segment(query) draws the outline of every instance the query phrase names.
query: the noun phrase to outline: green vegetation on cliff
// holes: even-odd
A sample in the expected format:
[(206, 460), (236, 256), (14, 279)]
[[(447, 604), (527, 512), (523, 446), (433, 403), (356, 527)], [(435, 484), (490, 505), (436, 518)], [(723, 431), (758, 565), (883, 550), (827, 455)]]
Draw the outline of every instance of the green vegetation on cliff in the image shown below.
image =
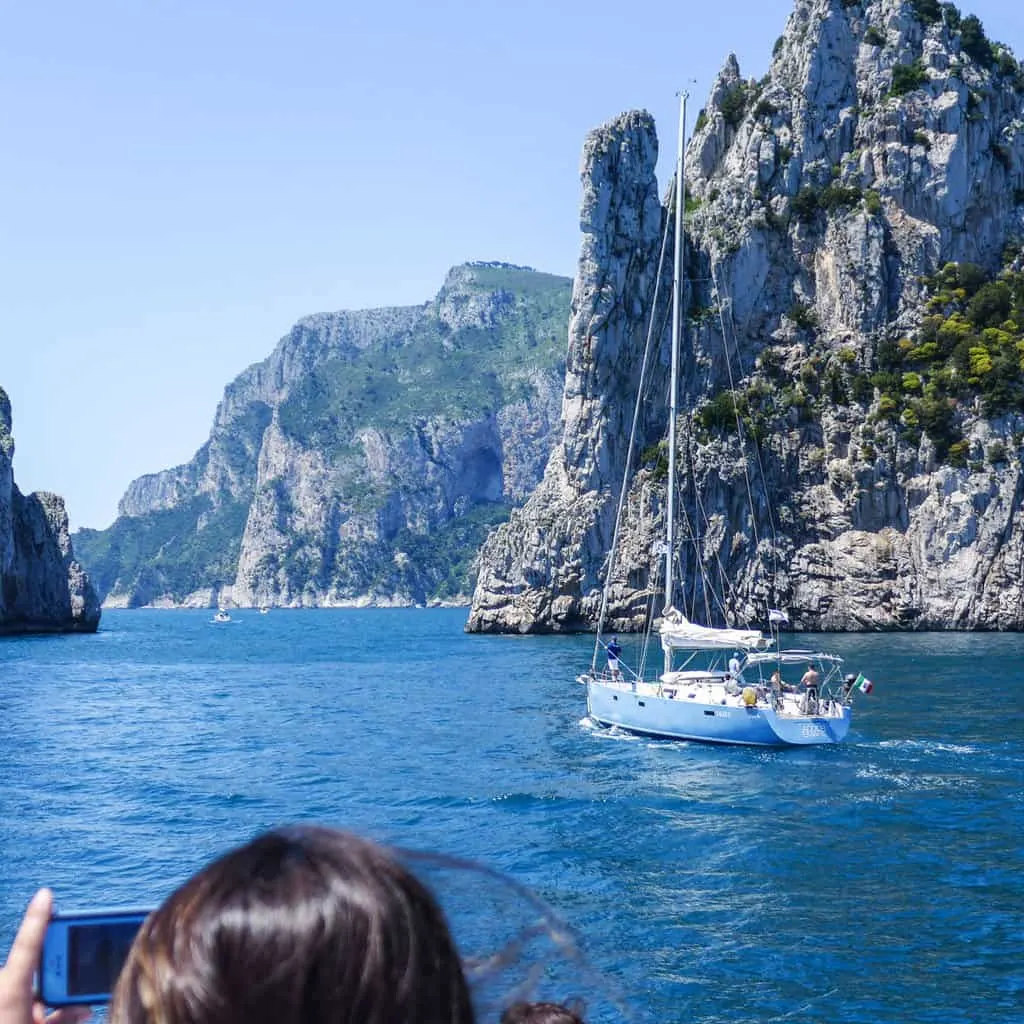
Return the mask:
[[(471, 592), (474, 557), (487, 533), (538, 480), (542, 464), (530, 448), (539, 425), (552, 416), (540, 406), (561, 390), (571, 289), (568, 279), (506, 264), (473, 263), (453, 269), (437, 298), (419, 308), (319, 315), (300, 322), (270, 358), (229, 384), (209, 440), (187, 466), (134, 483), (124, 505), (138, 514), (122, 515), (108, 530), (81, 530), (74, 543), (101, 596), (134, 605), (184, 600), (193, 592), (236, 584), (247, 521), (252, 548), (246, 582), (263, 600), (306, 603), (358, 599), (444, 600)], [(392, 468), (372, 471), (363, 433), (376, 430), (373, 457)], [(520, 494), (500, 493), (510, 466), (514, 467)], [(497, 413), (517, 409), (512, 426), (496, 426)], [(273, 455), (260, 467), (269, 436)], [(525, 465), (537, 478), (522, 480)]]
[(873, 371), (859, 369), (856, 353), (848, 347), (831, 352), (811, 351), (795, 380), (780, 365), (775, 349), (765, 349), (759, 359), (760, 376), (741, 389), (718, 393), (700, 407), (695, 420), (705, 433), (736, 431), (738, 419), (750, 434), (762, 437), (775, 418), (795, 408), (801, 421), (813, 418), (816, 403), (871, 405), (877, 395), (873, 419), (890, 421), (904, 440), (915, 445), (923, 432), (933, 443), (938, 457), (955, 465), (965, 465), (967, 448), (958, 425), (958, 412), (975, 404), (979, 413), (990, 418), (1007, 413), (1024, 413), (1024, 272), (1013, 269), (1017, 249), (1007, 251), (1004, 269), (994, 276), (972, 263), (946, 263), (936, 274), (920, 279), (928, 297), (920, 328), (909, 337), (884, 340), (877, 346)]
[(449, 318), (451, 299), (447, 288), (409, 332), (351, 356), (326, 360), (294, 387), (279, 409), (280, 425), (290, 437), (333, 454), (350, 444), (357, 428), (403, 429), (418, 419), (444, 417), (457, 421), (489, 415), (506, 405), (529, 398), (529, 372), (556, 368), (564, 361), (569, 285), (566, 279), (526, 270), (483, 265), (475, 267), (471, 286), (458, 289), (463, 304), (476, 298), (486, 302), (493, 322), (452, 326)]
[(201, 496), (173, 508), (135, 517), (121, 516), (106, 530), (81, 529), (74, 537), (76, 554), (89, 573), (99, 595), (130, 592), (138, 596), (139, 604), (166, 595), (180, 598), (199, 588), (222, 585), (233, 581), (248, 508), (247, 501), (231, 501), (214, 508), (209, 497)]

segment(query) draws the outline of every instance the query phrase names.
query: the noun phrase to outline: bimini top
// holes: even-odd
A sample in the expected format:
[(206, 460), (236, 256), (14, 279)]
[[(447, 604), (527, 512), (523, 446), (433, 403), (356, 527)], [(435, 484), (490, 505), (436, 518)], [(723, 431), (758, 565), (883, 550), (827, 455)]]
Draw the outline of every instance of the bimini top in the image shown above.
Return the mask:
[(765, 650), (773, 643), (772, 639), (763, 635), (760, 631), (728, 628), (714, 628), (702, 626), (692, 623), (676, 609), (668, 608), (663, 616), (660, 628), (661, 641), (663, 649), (711, 649), (740, 648), (746, 651)]

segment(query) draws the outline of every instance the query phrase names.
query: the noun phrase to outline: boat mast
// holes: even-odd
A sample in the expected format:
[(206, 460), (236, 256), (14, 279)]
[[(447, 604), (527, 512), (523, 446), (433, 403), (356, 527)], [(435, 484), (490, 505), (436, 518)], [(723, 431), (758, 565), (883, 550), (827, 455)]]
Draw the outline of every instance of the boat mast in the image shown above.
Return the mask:
[[(683, 229), (683, 215), (685, 204), (685, 153), (684, 146), (687, 92), (679, 93), (680, 100), (675, 187), (675, 220), (672, 307), (672, 334), (669, 409), (667, 503), (666, 515), (665, 586), (664, 609), (672, 608), (674, 583), (673, 570), (675, 547), (675, 496), (677, 403), (681, 317), (682, 284), (685, 264)], [(671, 671), (671, 652), (665, 649), (665, 672)]]

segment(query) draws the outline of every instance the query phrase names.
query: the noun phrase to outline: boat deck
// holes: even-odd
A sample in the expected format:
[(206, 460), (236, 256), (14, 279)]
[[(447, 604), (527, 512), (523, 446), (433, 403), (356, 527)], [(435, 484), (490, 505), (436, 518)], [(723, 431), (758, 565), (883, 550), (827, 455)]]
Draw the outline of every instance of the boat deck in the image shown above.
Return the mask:
[[(606, 672), (598, 677), (602, 685), (627, 693), (636, 693), (648, 698), (736, 708), (773, 708), (778, 716), (793, 718), (842, 718), (842, 704), (825, 696), (809, 708), (805, 707), (803, 693), (786, 691), (774, 697), (766, 685), (726, 683), (723, 678), (682, 672), (669, 674), (663, 681), (633, 683), (625, 679), (615, 680)], [(745, 688), (753, 689), (755, 697), (754, 703), (749, 703), (743, 692)]]

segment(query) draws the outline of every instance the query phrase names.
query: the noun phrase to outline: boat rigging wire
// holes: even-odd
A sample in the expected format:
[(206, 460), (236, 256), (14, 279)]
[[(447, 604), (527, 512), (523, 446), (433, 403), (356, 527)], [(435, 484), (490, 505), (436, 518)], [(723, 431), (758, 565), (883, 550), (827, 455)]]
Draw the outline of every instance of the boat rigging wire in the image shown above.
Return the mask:
[[(742, 449), (744, 438), (743, 426), (737, 401), (737, 392), (729, 349), (729, 338), (722, 309), (722, 294), (718, 284), (714, 261), (712, 257), (710, 264), (715, 289), (719, 297), (718, 307), (719, 321), (722, 333), (725, 362), (728, 375), (734, 416), (739, 440)], [(753, 496), (747, 459), (743, 457), (744, 478), (751, 514), (751, 525), (756, 550), (759, 545), (759, 536), (754, 508)], [(739, 361), (739, 347), (734, 331), (733, 336), (734, 347)]]
[[(775, 593), (775, 582), (778, 576), (778, 541), (774, 514), (768, 492), (768, 483), (759, 443), (755, 435), (752, 446), (764, 492), (766, 510), (772, 542), (772, 592)], [(712, 258), (710, 265), (712, 282), (719, 299), (718, 306), (720, 324), (722, 328), (727, 365), (729, 364), (728, 341), (722, 307), (723, 294), (728, 307), (728, 316), (731, 327), (738, 367), (742, 376), (744, 370), (743, 363), (737, 339), (732, 297), (719, 284), (715, 262)], [(756, 521), (753, 514), (754, 508), (749, 477), (747, 474), (747, 488), (750, 499), (755, 542), (757, 542)], [(738, 409), (737, 420), (741, 445), (743, 440), (742, 426), (739, 422)], [(746, 460), (743, 461), (746, 475)]]
[[(704, 528), (701, 533), (693, 529), (687, 516), (687, 524), (690, 529), (694, 547), (694, 555), (695, 565), (700, 575), (706, 622), (712, 622), (710, 595), (716, 608), (721, 612), (724, 621), (730, 621), (724, 604), (725, 589), (730, 586), (727, 572), (721, 560), (720, 549), (717, 545), (711, 548), (717, 568), (722, 590), (721, 600), (705, 564), (703, 540), (711, 535), (711, 525), (693, 467), (692, 442), (692, 434), (688, 428), (686, 435), (688, 474), (693, 486), (694, 500)], [(692, 606), (696, 608), (697, 596), (695, 591)]]
[[(601, 637), (606, 616), (612, 574), (614, 570), (620, 537), (623, 512), (628, 493), (633, 455), (640, 413), (643, 403), (643, 382), (646, 378), (648, 365), (653, 347), (654, 329), (664, 262), (667, 247), (669, 219), (666, 215), (663, 232), (646, 339), (640, 372), (641, 385), (637, 390), (637, 399), (635, 404), (617, 508), (612, 544), (606, 563), (606, 570), (591, 666), (591, 671), (595, 672), (601, 647)], [(674, 178), (669, 200), (678, 193), (678, 183)]]

